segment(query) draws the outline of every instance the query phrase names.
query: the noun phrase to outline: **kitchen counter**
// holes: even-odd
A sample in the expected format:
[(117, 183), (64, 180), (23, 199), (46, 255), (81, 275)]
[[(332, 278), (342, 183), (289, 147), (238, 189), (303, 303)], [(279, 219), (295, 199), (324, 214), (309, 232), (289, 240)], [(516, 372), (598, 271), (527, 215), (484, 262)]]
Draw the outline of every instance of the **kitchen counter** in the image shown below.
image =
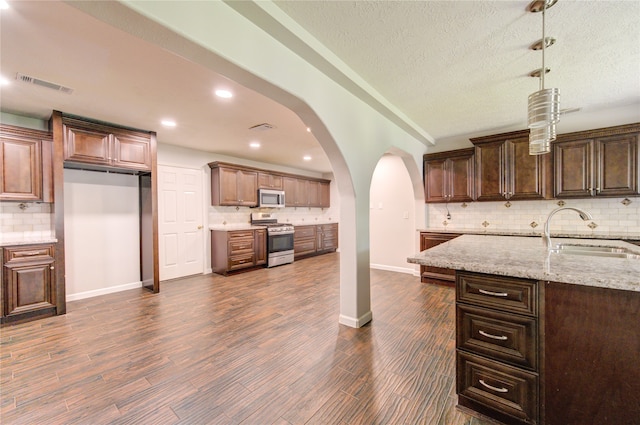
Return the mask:
[(48, 244), (57, 243), (57, 238), (39, 238), (37, 239), (25, 239), (10, 241), (0, 241), (0, 247), (11, 246), (31, 245), (44, 244)]
[[(591, 286), (640, 292), (640, 259), (608, 258), (578, 255), (548, 254), (540, 237), (477, 235), (465, 234), (408, 258), (409, 263), (490, 274)], [(563, 239), (562, 243), (574, 243), (586, 245), (622, 247), (640, 256), (640, 247), (623, 241), (590, 239)]]
[(236, 223), (232, 224), (228, 224), (210, 225), (209, 228), (210, 230), (223, 231), (250, 230), (261, 229), (265, 229), (267, 226), (254, 225), (247, 223)]
[[(533, 231), (514, 230), (504, 229), (506, 230), (484, 229), (465, 229), (429, 228), (417, 229), (418, 232), (448, 233), (459, 234), (505, 236), (541, 237), (543, 233), (541, 225), (539, 230)], [(575, 233), (551, 233), (551, 237), (562, 238), (579, 238), (598, 239), (629, 240), (640, 241), (640, 234), (628, 233), (585, 233), (581, 234)]]

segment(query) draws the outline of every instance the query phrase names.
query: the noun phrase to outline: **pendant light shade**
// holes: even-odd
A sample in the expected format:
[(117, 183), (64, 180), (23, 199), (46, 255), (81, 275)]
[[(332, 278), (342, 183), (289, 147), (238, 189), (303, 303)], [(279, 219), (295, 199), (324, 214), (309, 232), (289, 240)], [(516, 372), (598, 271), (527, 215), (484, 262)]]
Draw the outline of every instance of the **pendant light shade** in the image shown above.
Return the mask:
[(529, 155), (539, 155), (549, 153), (551, 150), (551, 142), (556, 139), (556, 127), (554, 123), (546, 127), (539, 127), (530, 129), (529, 142)]
[(560, 96), (558, 88), (550, 88), (548, 89), (543, 89), (533, 93), (528, 98), (528, 127), (532, 129), (554, 125), (560, 120)]

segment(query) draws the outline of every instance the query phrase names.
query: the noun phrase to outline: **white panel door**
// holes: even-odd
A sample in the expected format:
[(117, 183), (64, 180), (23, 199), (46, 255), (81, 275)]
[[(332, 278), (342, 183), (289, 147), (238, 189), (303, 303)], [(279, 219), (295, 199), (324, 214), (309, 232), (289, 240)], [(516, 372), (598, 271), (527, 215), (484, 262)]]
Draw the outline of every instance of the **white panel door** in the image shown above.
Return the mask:
[(202, 170), (167, 166), (160, 165), (158, 175), (159, 206), (158, 217), (159, 222), (160, 280), (166, 280), (196, 274), (203, 272), (204, 266), (203, 238), (204, 234), (202, 214), (203, 209), (202, 176)]

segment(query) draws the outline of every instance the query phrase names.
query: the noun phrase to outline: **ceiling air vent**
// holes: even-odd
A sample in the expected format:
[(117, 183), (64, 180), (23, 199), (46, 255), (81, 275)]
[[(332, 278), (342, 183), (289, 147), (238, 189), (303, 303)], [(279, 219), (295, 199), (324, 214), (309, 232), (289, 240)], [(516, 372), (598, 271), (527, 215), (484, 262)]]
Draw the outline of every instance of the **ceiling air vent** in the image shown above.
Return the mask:
[(263, 123), (261, 124), (255, 125), (249, 128), (249, 130), (258, 131), (264, 131), (269, 130), (275, 128), (273, 125), (267, 123)]
[(30, 84), (32, 84), (47, 88), (66, 93), (67, 94), (72, 94), (73, 89), (54, 83), (43, 80), (33, 77), (19, 73), (16, 73), (16, 80)]

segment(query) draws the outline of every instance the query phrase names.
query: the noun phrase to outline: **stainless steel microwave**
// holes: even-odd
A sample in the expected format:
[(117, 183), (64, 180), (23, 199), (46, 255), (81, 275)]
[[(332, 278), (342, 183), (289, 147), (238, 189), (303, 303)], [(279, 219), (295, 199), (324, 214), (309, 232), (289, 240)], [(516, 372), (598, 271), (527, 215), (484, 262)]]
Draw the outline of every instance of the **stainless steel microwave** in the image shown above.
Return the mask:
[(277, 208), (281, 208), (285, 207), (285, 192), (281, 190), (263, 189), (258, 189), (258, 206), (261, 207)]

